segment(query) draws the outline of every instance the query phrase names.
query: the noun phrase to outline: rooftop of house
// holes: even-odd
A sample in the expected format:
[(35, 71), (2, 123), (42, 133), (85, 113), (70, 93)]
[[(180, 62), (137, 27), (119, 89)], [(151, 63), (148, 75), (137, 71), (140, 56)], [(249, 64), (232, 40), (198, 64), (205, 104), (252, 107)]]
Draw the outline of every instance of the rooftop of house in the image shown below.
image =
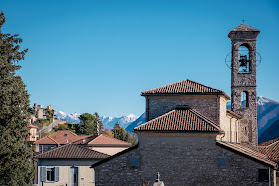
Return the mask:
[(93, 135), (83, 139), (79, 140), (73, 143), (76, 144), (90, 145), (95, 146), (121, 146), (130, 147), (131, 145), (130, 143), (108, 136), (104, 134), (99, 134), (101, 135)]
[(61, 146), (60, 146), (50, 150), (48, 150), (42, 153), (35, 156), (35, 158), (40, 159), (67, 159), (65, 158), (74, 159), (104, 159), (110, 157), (109, 155), (99, 152), (92, 150), (88, 148), (73, 144), (69, 144)]
[(187, 94), (194, 95), (198, 95), (202, 94), (207, 95), (223, 95), (228, 99), (230, 98), (225, 92), (214, 88), (209, 87), (199, 83), (193, 81), (191, 80), (187, 79), (185, 80), (184, 80), (167, 85), (156, 88), (142, 92), (142, 96), (151, 95), (159, 95), (164, 94), (162, 95), (169, 94), (184, 94), (189, 95)]
[(275, 139), (264, 142), (259, 144), (258, 149), (259, 147), (259, 152), (263, 153), (264, 154), (269, 157), (269, 159), (278, 163), (279, 163), (279, 138), (275, 138)]
[(179, 107), (161, 116), (147, 122), (134, 128), (134, 131), (157, 131), (166, 132), (170, 131), (183, 132), (214, 132), (221, 133), (224, 131), (219, 127), (212, 121), (204, 116), (193, 109), (192, 109), (187, 106), (180, 106), (180, 109)]
[(262, 153), (249, 148), (241, 144), (225, 142), (217, 141), (216, 144), (222, 147), (245, 156), (256, 161), (258, 161), (274, 168), (277, 168), (277, 164), (273, 161), (270, 160), (268, 156)]
[(63, 145), (68, 143), (72, 143), (81, 139), (83, 139), (88, 137), (91, 135), (78, 135), (68, 130), (60, 130), (50, 135), (40, 139), (33, 143), (36, 144), (40, 144), (44, 145), (49, 144), (55, 144), (59, 145), (59, 144)]
[(37, 126), (30, 124), (26, 127), (31, 128), (39, 128)]

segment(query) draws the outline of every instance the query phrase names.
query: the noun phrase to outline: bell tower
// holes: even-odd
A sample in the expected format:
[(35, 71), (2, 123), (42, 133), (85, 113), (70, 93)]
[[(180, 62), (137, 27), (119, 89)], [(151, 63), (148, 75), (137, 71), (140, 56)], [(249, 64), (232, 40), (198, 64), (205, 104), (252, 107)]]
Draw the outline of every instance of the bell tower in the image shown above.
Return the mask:
[(238, 141), (242, 144), (247, 145), (257, 150), (258, 142), (257, 119), (257, 105), (256, 82), (256, 66), (257, 68), (256, 59), (257, 54), (256, 49), (256, 41), (258, 34), (259, 36), (260, 31), (249, 26), (243, 23), (231, 31), (228, 36), (231, 40), (232, 47), (231, 68), (231, 107), (233, 111), (242, 116), (239, 122)]

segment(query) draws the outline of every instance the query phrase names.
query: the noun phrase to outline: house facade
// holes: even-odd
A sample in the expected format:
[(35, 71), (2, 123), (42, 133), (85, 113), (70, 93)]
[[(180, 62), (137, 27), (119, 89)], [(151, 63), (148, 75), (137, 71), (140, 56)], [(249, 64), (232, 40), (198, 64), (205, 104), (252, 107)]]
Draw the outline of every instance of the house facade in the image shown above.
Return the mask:
[(27, 126), (29, 130), (29, 135), (27, 141), (36, 141), (38, 136), (37, 133), (37, 129), (38, 127), (31, 124), (30, 124)]
[(34, 157), (35, 167), (35, 177), (34, 184), (42, 186), (54, 185), (65, 186), (76, 186), (80, 185), (89, 186), (95, 185), (94, 174), (94, 169), (90, 169), (90, 165), (99, 161), (105, 158), (109, 158), (109, 155), (102, 153), (83, 147), (79, 145), (68, 144), (44, 152)]
[[(276, 185), (276, 174), (277, 164), (266, 155), (259, 152), (257, 142), (257, 130), (255, 101), (256, 97), (256, 41), (259, 31), (243, 23), (228, 34), (232, 42), (232, 61), (231, 65), (232, 83), (232, 110), (226, 110), (226, 101), (231, 98), (224, 92), (187, 79), (179, 82), (142, 92), (142, 96), (146, 97), (146, 123), (134, 128), (134, 132), (138, 135), (140, 141), (137, 145), (96, 163), (91, 166), (95, 171), (95, 179), (96, 185), (145, 185), (152, 184), (155, 180), (158, 171), (165, 185)], [(248, 50), (247, 54), (241, 54), (240, 47), (244, 47)]]

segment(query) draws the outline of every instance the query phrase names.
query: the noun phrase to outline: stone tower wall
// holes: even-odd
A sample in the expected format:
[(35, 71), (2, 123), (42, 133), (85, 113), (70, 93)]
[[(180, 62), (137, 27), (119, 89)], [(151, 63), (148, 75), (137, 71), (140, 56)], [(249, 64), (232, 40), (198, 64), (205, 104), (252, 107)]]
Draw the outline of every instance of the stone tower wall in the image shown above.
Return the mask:
[[(229, 35), (232, 41), (232, 59), (231, 82), (231, 89), (232, 111), (233, 111), (242, 116), (242, 118), (239, 123), (239, 142), (247, 145), (257, 149), (258, 140), (257, 123), (257, 110), (256, 76), (256, 39), (258, 32), (240, 32), (235, 31), (233, 34)], [(250, 69), (248, 73), (239, 73), (239, 46), (246, 46), (249, 51)], [(248, 93), (248, 105), (246, 108), (242, 108), (241, 103), (241, 93), (245, 91)]]

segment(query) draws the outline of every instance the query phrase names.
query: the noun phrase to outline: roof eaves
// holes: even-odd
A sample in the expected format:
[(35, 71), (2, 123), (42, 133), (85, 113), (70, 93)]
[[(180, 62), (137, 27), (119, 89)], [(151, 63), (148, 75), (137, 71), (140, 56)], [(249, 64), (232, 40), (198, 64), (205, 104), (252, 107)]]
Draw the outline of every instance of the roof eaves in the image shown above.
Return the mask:
[(239, 119), (241, 119), (241, 116), (236, 113), (232, 111), (227, 109), (226, 112), (228, 114)]
[(239, 154), (245, 157), (253, 160), (257, 162), (265, 165), (269, 167), (271, 167), (275, 169), (277, 169), (278, 165), (274, 162), (270, 160), (267, 160), (261, 159), (255, 156), (251, 155), (250, 155), (247, 153), (242, 152), (237, 149), (230, 146), (223, 142), (217, 141), (216, 140), (216, 145), (217, 145), (231, 151)]

